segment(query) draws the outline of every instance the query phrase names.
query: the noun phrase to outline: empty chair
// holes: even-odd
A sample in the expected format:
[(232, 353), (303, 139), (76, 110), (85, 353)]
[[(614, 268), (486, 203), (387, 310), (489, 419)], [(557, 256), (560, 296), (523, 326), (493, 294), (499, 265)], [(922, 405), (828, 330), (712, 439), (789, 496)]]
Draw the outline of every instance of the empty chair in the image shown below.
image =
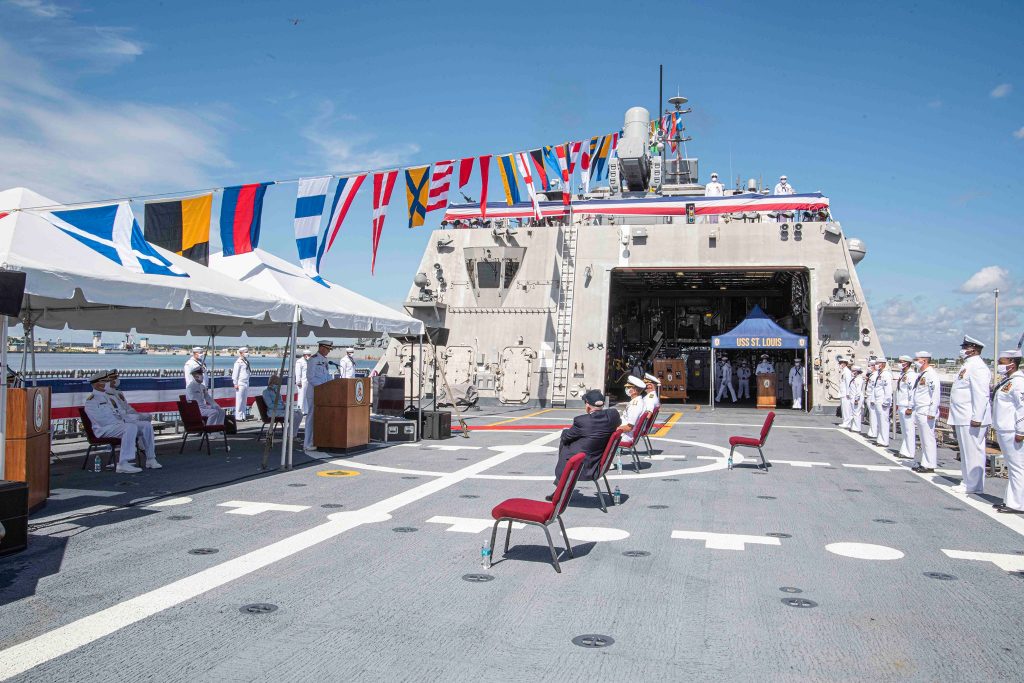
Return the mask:
[(767, 471), (769, 464), (764, 455), (762, 448), (764, 446), (775, 417), (774, 411), (770, 411), (767, 415), (761, 430), (760, 437), (756, 439), (755, 438), (740, 436), (731, 436), (728, 441), (731, 447), (728, 462), (731, 469), (735, 449), (740, 446), (757, 448), (761, 459), (761, 466)]
[(660, 405), (657, 405), (653, 411), (646, 425), (642, 436), (647, 448), (649, 458), (653, 453), (653, 447), (650, 440), (650, 433), (655, 424), (656, 424), (657, 418), (660, 412)]
[(566, 544), (566, 550), (570, 557), (574, 557), (561, 515), (567, 506), (579, 477), (586, 454), (581, 452), (572, 457), (566, 465), (550, 502), (519, 498), (507, 499), (492, 509), (492, 517), (496, 520), (492, 530), (491, 546), (493, 550), (499, 524), (508, 522), (504, 553), (508, 552), (513, 521), (538, 526), (544, 530), (555, 570), (560, 573), (561, 570), (551, 536), (547, 527), (557, 520)]

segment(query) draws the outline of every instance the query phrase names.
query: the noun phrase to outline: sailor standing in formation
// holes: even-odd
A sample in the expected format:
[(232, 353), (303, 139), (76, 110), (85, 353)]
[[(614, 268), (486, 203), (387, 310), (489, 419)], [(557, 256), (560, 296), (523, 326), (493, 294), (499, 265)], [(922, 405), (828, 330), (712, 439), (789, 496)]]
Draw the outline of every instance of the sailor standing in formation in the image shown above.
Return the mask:
[(192, 348), (191, 355), (184, 365), (184, 379), (186, 388), (191, 381), (194, 371), (198, 368), (202, 373), (204, 378), (200, 381), (205, 381), (205, 373), (207, 369), (202, 356), (204, 349), (197, 346)]
[(793, 400), (793, 409), (801, 409), (803, 389), (805, 382), (805, 371), (802, 365), (801, 359), (799, 357), (794, 360), (794, 364), (790, 371), (788, 379), (792, 394)]
[(792, 186), (788, 184), (788, 179), (786, 175), (781, 175), (778, 183), (775, 187), (773, 193), (775, 195), (790, 195), (795, 194), (795, 190)]
[(737, 376), (737, 388), (738, 398), (743, 399), (750, 399), (750, 383), (751, 371), (747, 362), (744, 358), (736, 372)]
[(1010, 514), (1024, 514), (1024, 372), (1020, 371), (1021, 350), (1003, 351), (998, 360), (998, 371), (1004, 377), (993, 392), (992, 407), (992, 419), (998, 442), (1008, 470), (1008, 484), (1003, 503), (994, 505), (999, 512)]
[(193, 401), (198, 405), (200, 412), (204, 418), (207, 425), (220, 425), (225, 423), (225, 410), (214, 401), (209, 390), (203, 382), (203, 371), (196, 369), (193, 373), (185, 392), (186, 400)]
[(862, 424), (865, 398), (864, 394), (865, 384), (865, 379), (863, 375), (863, 369), (858, 365), (851, 366), (852, 378), (849, 385), (849, 391), (848, 395), (849, 399), (852, 403), (852, 416), (849, 430), (860, 433), (862, 429)]
[(304, 413), (305, 394), (304, 389), (306, 378), (306, 371), (310, 354), (308, 348), (296, 354), (297, 359), (295, 360), (294, 373), (296, 389), (298, 396), (298, 408), (300, 413)]
[(644, 373), (645, 388), (646, 392), (644, 396), (645, 408), (648, 411), (653, 412), (659, 408), (661, 403), (658, 393), (661, 383), (656, 376), (648, 373)]
[(844, 429), (852, 429), (853, 417), (853, 406), (851, 398), (852, 389), (851, 385), (853, 377), (849, 361), (843, 355), (838, 355), (836, 359), (840, 368), (839, 383), (838, 391), (840, 398), (840, 409), (841, 423), (840, 427)]
[(251, 365), (247, 357), (248, 348), (243, 346), (238, 349), (238, 357), (234, 364), (232, 372), (232, 379), (235, 392), (235, 420), (243, 421), (248, 419), (247, 410), (248, 405), (247, 401), (251, 374)]
[(990, 400), (991, 372), (980, 356), (983, 343), (969, 336), (965, 336), (961, 345), (962, 367), (953, 382), (950, 391), (948, 424), (954, 427), (960, 450), (962, 483), (950, 489), (956, 493), (978, 494), (984, 492), (986, 458), (985, 447), (987, 429), (991, 422)]
[(721, 366), (718, 368), (720, 384), (716, 398), (716, 402), (721, 402), (727, 389), (731, 397), (732, 402), (735, 403), (737, 399), (735, 391), (732, 385), (732, 367), (728, 356), (723, 357)]
[(146, 413), (139, 413), (127, 400), (124, 393), (120, 391), (120, 379), (117, 369), (111, 369), (105, 390), (120, 410), (126, 421), (136, 423), (138, 430), (138, 444), (147, 454), (154, 453), (152, 460), (147, 459), (146, 468), (158, 469), (163, 467), (155, 460), (155, 433), (152, 423), (153, 415)]
[(916, 371), (912, 368), (913, 360), (910, 356), (905, 355), (898, 357), (901, 365), (901, 373), (896, 383), (896, 395), (895, 404), (900, 426), (900, 432), (904, 436), (896, 457), (907, 459), (913, 457), (916, 449), (916, 437), (915, 424), (912, 414), (912, 390), (918, 375)]
[(887, 449), (890, 441), (891, 411), (894, 389), (894, 380), (886, 359), (879, 359), (876, 363), (875, 379), (873, 385), (873, 394), (876, 429), (876, 445)]
[(877, 376), (876, 363), (876, 359), (872, 356), (867, 362), (867, 371), (864, 377), (864, 409), (868, 416), (868, 425), (867, 438), (872, 439), (877, 438), (877, 427), (874, 395), (875, 391), (874, 383)]
[(354, 348), (349, 347), (345, 349), (347, 354), (343, 357), (338, 365), (340, 378), (355, 378)]
[(84, 409), (90, 421), (94, 433), (97, 437), (106, 438), (120, 437), (121, 441), (119, 456), (115, 470), (119, 473), (137, 473), (143, 470), (130, 462), (136, 457), (136, 442), (145, 447), (146, 467), (161, 468), (155, 457), (155, 447), (153, 441), (145, 442), (139, 440), (139, 423), (129, 420), (120, 407), (118, 403), (106, 390), (110, 380), (110, 371), (104, 370), (93, 375), (90, 380), (93, 390), (87, 397), (84, 404)]
[(313, 434), (314, 420), (314, 388), (331, 380), (328, 356), (334, 345), (332, 341), (319, 340), (317, 353), (310, 358), (307, 364), (304, 405), (305, 414), (304, 450), (309, 451), (316, 451)]
[[(921, 455), (914, 471), (921, 473), (933, 473), (937, 463), (937, 448), (935, 436), (935, 428), (941, 400), (941, 385), (937, 372), (930, 365), (932, 354), (927, 351), (920, 351), (915, 354), (913, 369), (917, 375), (911, 388), (911, 407), (904, 411), (905, 415), (913, 418), (914, 430), (921, 443)], [(911, 456), (915, 455), (914, 444), (910, 443)]]

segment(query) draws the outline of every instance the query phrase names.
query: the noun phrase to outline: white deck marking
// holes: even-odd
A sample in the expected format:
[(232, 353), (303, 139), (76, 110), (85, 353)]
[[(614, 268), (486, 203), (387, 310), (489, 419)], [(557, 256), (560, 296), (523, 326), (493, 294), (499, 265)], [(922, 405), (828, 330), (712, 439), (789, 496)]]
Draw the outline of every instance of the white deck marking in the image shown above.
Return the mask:
[[(676, 460), (687, 460), (687, 456), (685, 454), (677, 455), (667, 455), (661, 454), (651, 456), (650, 455), (648, 459), (655, 461)], [(710, 456), (702, 456), (707, 459), (717, 460), (717, 458)]]
[(235, 514), (240, 515), (253, 516), (270, 511), (297, 512), (309, 509), (311, 506), (268, 503), (241, 501), (229, 501), (217, 504), (219, 506), (237, 508), (227, 512), (226, 514)]
[(736, 534), (674, 530), (670, 536), (674, 539), (695, 540), (704, 541), (706, 549), (745, 550), (745, 543), (777, 546), (781, 545), (780, 539), (773, 537)]
[(391, 519), (390, 513), (420, 499), (461, 482), (476, 474), (514, 458), (536, 446), (560, 438), (558, 433), (547, 433), (522, 446), (510, 447), (502, 453), (359, 510), (330, 514), (327, 522), (126, 601), (117, 604), (0, 651), (0, 680), (6, 680), (149, 617), (330, 539), (361, 525)]
[(629, 532), (621, 529), (602, 527), (571, 527), (566, 529), (566, 533), (570, 539), (587, 542), (606, 542), (624, 540), (630, 536)]
[[(965, 494), (954, 493), (945, 481), (945, 477), (940, 475), (916, 473), (908, 467), (902, 467), (906, 474), (916, 476), (930, 483), (937, 488), (956, 498), (960, 502), (969, 506), (1019, 534), (1024, 536), (1024, 519), (1017, 515), (1010, 515), (998, 513), (988, 502), (976, 500)], [(837, 431), (842, 433), (855, 442), (871, 450), (885, 459), (895, 464), (900, 464), (899, 460), (882, 448), (875, 445), (866, 443), (847, 430), (833, 428)]]
[(169, 507), (187, 504), (193, 502), (192, 497), (177, 497), (152, 503), (146, 506), (155, 508), (162, 507)]
[[(449, 525), (448, 532), (468, 533), (475, 534), (485, 530), (489, 530), (493, 527), (495, 520), (491, 519), (445, 516), (435, 516), (425, 521), (428, 523), (441, 524), (445, 524)], [(520, 529), (525, 528), (525, 524), (517, 522), (513, 522), (513, 529)], [(508, 523), (503, 523), (500, 528), (506, 528)]]
[(62, 501), (82, 497), (98, 497), (105, 498), (126, 495), (126, 491), (93, 490), (65, 488), (52, 489), (50, 496)]
[(1003, 554), (995, 553), (941, 549), (949, 558), (991, 562), (1001, 569), (1008, 572), (1019, 571), (1024, 571), (1024, 556), (1020, 555)]
[(479, 450), (483, 447), (477, 446), (465, 446), (437, 445), (431, 444), (426, 447), (433, 450), (446, 451), (477, 450)]
[(773, 464), (779, 463), (786, 464), (796, 467), (806, 468), (821, 467), (831, 467), (831, 463), (816, 461), (803, 461), (785, 460), (773, 458), (769, 461)]
[(874, 472), (885, 472), (902, 470), (907, 469), (901, 465), (897, 466), (875, 465), (855, 464), (843, 463), (843, 467), (861, 469)]
[(898, 549), (880, 545), (851, 542), (838, 542), (826, 545), (825, 549), (833, 554), (856, 559), (866, 560), (889, 561), (904, 558), (904, 553)]
[(351, 469), (375, 471), (398, 474), (429, 476), (444, 476), (445, 472), (428, 471), (368, 464), (350, 460), (338, 459), (330, 462), (329, 464)]

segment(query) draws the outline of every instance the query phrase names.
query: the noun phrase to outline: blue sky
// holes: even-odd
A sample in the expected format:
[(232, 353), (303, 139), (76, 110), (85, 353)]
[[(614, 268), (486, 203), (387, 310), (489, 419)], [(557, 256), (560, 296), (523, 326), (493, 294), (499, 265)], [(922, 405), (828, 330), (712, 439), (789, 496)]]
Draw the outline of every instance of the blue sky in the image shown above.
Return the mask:
[[(1018, 179), (1024, 152), (1024, 3), (800, 3), (689, 2), (625, 11), (623, 3), (346, 3), (196, 2), (127, 3), (0, 0), (0, 187), (25, 185), (60, 201), (95, 199), (432, 162), (436, 159), (512, 151), (617, 130), (628, 106), (657, 106), (657, 67), (664, 63), (667, 95), (681, 89), (695, 110), (688, 122), (703, 174), (775, 177), (784, 172), (799, 191), (824, 191), (849, 235), (865, 239), (869, 252), (859, 271), (889, 355), (913, 351), (922, 344), (948, 354), (963, 330), (988, 342), (992, 338), (991, 287), (1003, 287), (1001, 325), (1013, 342), (1024, 328)], [(326, 276), (394, 306), (403, 300), (430, 232), (405, 229), (404, 188), (399, 180), (382, 240), (376, 277), (370, 278), (370, 191), (365, 185), (325, 266)], [(295, 185), (268, 191), (262, 247), (294, 260), (292, 225)]]

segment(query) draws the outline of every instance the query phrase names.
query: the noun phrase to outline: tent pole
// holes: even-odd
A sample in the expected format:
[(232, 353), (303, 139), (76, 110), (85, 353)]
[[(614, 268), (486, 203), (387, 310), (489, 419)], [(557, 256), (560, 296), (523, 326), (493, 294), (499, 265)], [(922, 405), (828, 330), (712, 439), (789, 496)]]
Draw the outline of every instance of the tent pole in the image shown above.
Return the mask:
[(8, 317), (0, 314), (0, 364), (2, 364), (2, 377), (0, 377), (0, 479), (5, 479), (6, 435), (7, 395), (8, 384), (7, 386), (8, 334)]
[(804, 379), (803, 386), (804, 412), (810, 414), (808, 382), (810, 381), (810, 370), (808, 364), (808, 353), (805, 345), (804, 352), (804, 360), (803, 365)]
[(715, 350), (712, 346), (711, 351), (710, 371), (711, 369), (711, 381), (709, 391), (709, 407), (714, 411), (714, 394), (716, 378), (715, 377)]
[(20, 362), (19, 373), (24, 377), (27, 371), (28, 365), (29, 344), (28, 343), (30, 323), (29, 322), (29, 315), (27, 312), (24, 318), (22, 318), (22, 352)]
[(286, 357), (289, 362), (287, 392), (285, 406), (286, 410), (282, 449), (282, 466), (288, 469), (292, 469), (294, 441), (292, 434), (294, 417), (293, 413), (295, 382), (293, 360), (297, 346), (297, 327), (301, 308), (297, 306), (294, 312), (288, 344), (286, 344)]
[(422, 403), (423, 393), (423, 334), (419, 334), (419, 343), (418, 347), (419, 359), (418, 386), (418, 395), (417, 399), (418, 413), (417, 441), (422, 440), (423, 422), (423, 407)]
[(36, 366), (35, 343), (35, 338), (34, 333), (35, 325), (31, 324), (31, 359), (32, 379), (31, 384), (33, 387), (37, 386), (38, 381), (36, 375), (37, 366)]

